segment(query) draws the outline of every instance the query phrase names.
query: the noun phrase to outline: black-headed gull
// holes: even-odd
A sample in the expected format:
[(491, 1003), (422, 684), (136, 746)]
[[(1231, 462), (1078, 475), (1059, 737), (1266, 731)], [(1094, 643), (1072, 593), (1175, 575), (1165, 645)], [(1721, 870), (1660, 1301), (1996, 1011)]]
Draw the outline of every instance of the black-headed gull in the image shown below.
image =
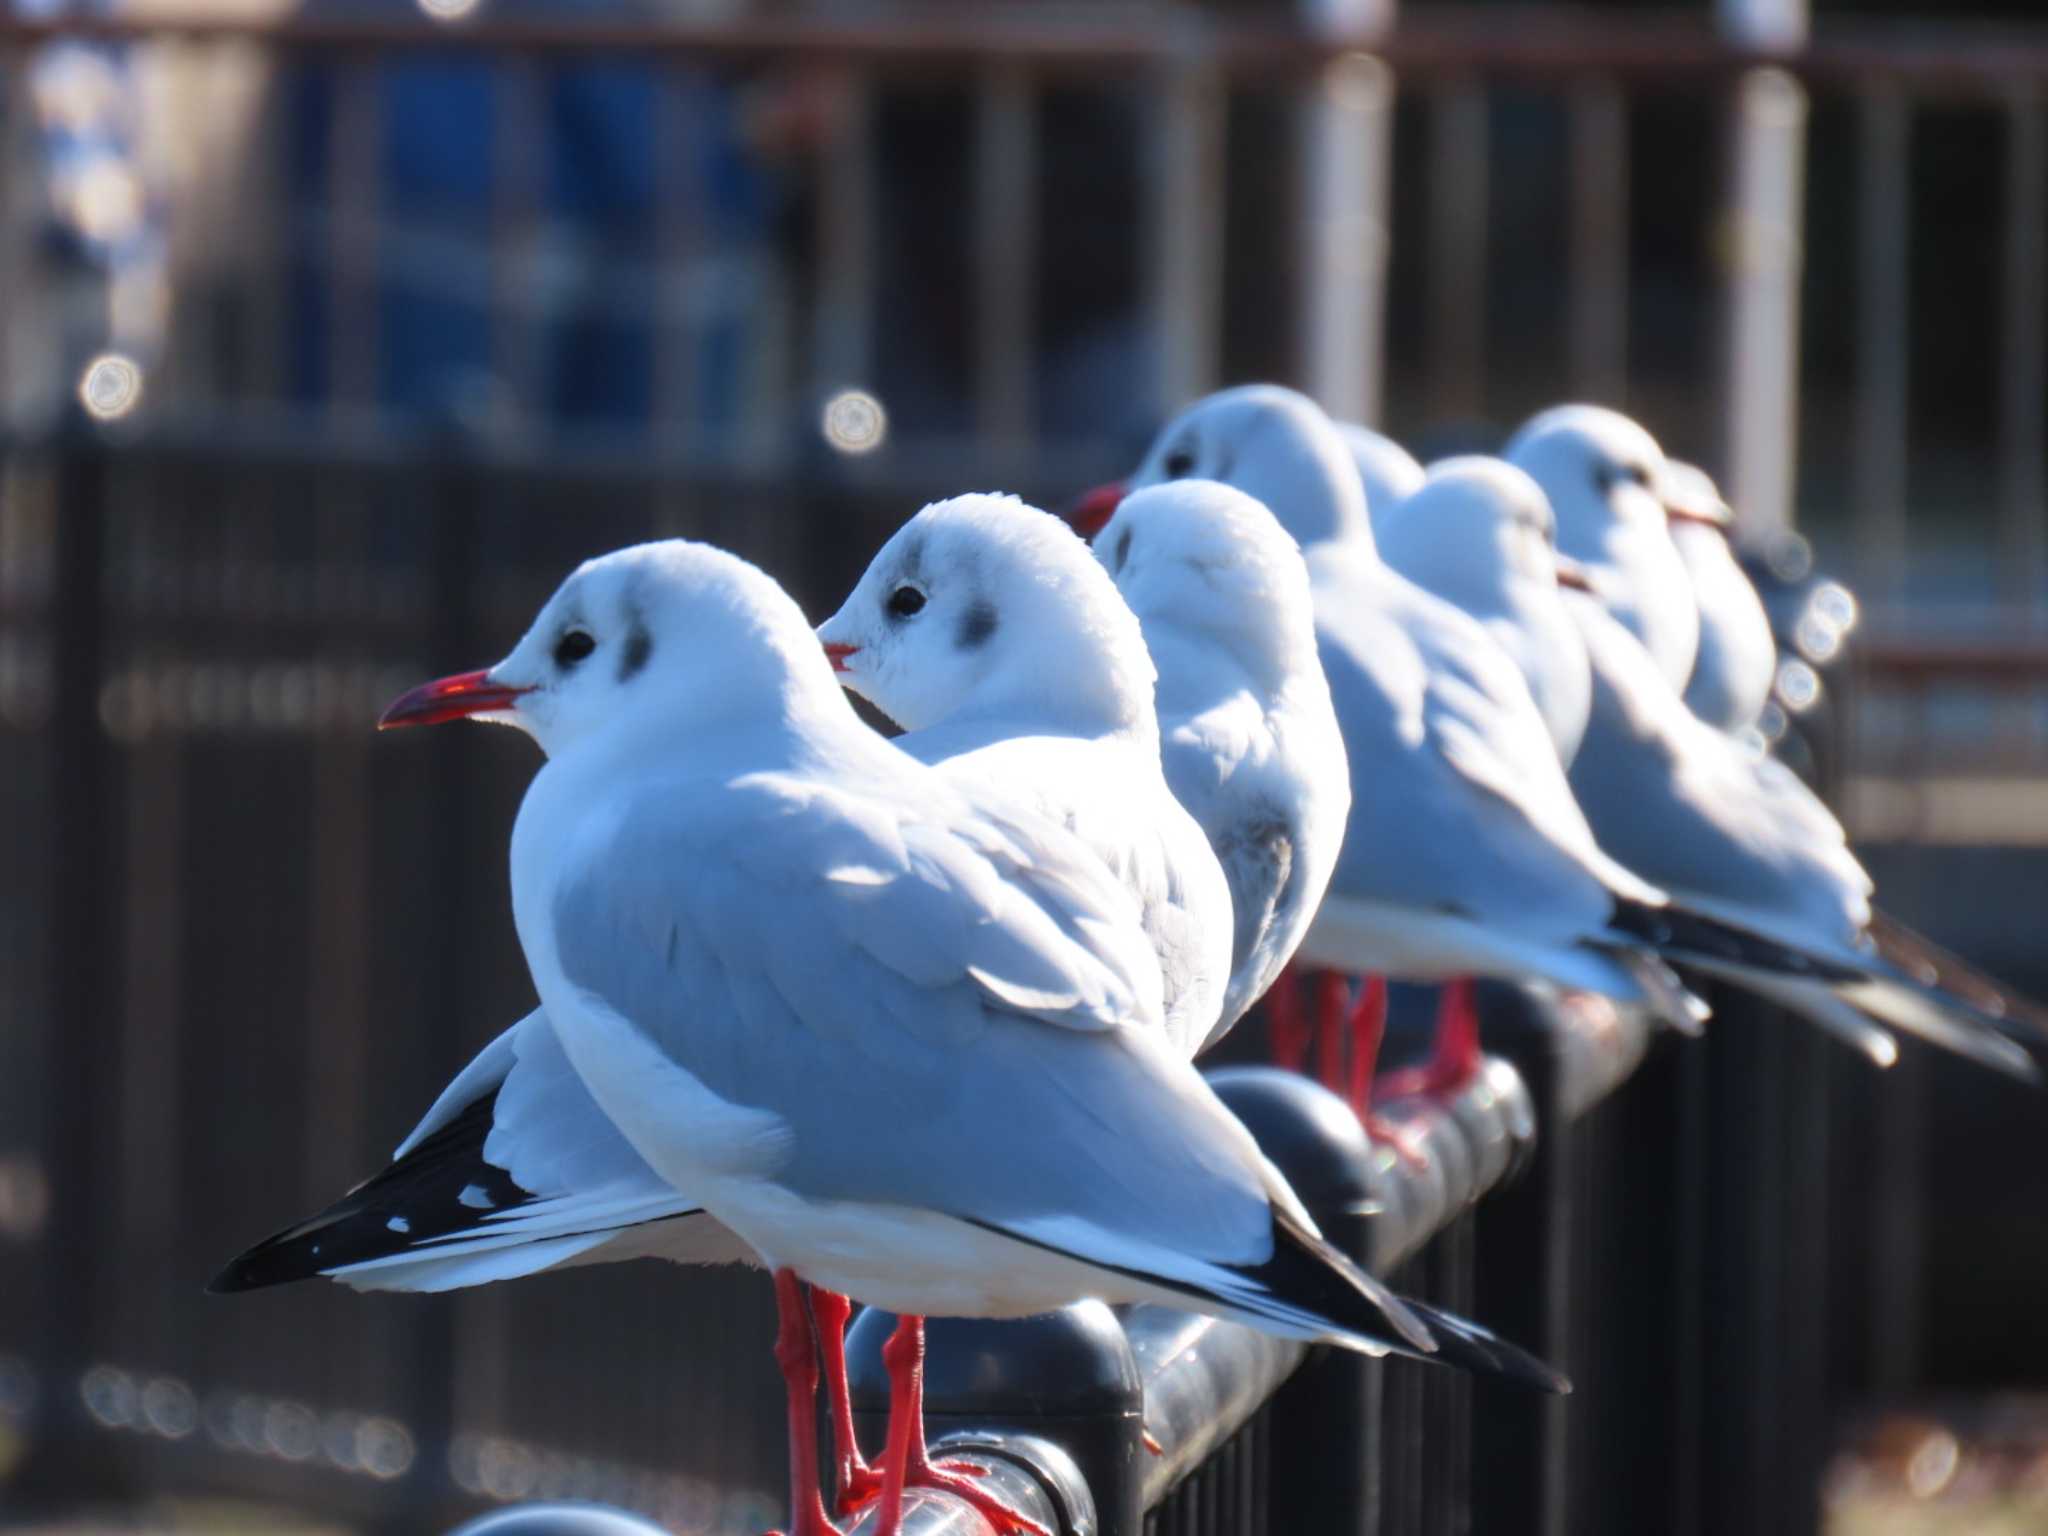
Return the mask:
[(1655, 439), (1637, 423), (1618, 412), (1584, 403), (1547, 409), (1521, 426), (1503, 451), (1503, 457), (1530, 474), (1547, 495), (1555, 513), (1558, 550), (1582, 564), (1620, 622), (1643, 643), (1673, 688), (1682, 690), (1692, 672), (1700, 641), (1700, 617), (1687, 568), (1671, 538), (1668, 523), (1672, 505), (1684, 498)]
[[(1530, 536), (1543, 495), (1526, 474), (1499, 460), (1474, 458), (1444, 461), (1432, 469), (1430, 485), (1395, 512), (1382, 531), (1382, 547), (1390, 563), (1417, 582), (1486, 621), (1490, 630), (1525, 668), (1541, 673), (1574, 672), (1586, 688), (1586, 705), (1577, 718), (1582, 737), (1591, 718), (1595, 679), (1584, 634), (1566, 603), (1566, 591), (1592, 592), (1592, 584), (1581, 567), (1555, 556), (1543, 539)], [(1896, 1054), (1889, 1036), (1823, 990), (1798, 980), (1796, 990), (1814, 990), (1825, 1000), (1816, 1020), (1883, 1064)], [(1648, 675), (1643, 688), (1673, 698), (1646, 653), (1612, 622), (1606, 627), (1624, 639), (1616, 645), (1637, 657), (1635, 672)], [(1766, 972), (1758, 989), (1776, 997), (1795, 984), (1779, 973)], [(1611, 667), (1599, 680), (1603, 700), (1613, 710), (1615, 681)], [(1607, 819), (1596, 804), (1587, 812), (1597, 834)]]
[(1770, 698), (1776, 677), (1778, 657), (1770, 621), (1757, 590), (1738, 561), (1732, 544), (1734, 516), (1709, 476), (1694, 466), (1670, 459), (1667, 466), (1672, 495), (1667, 507), (1670, 534), (1688, 571), (1699, 616), (1699, 650), (1682, 695), (1689, 709), (1712, 726), (1737, 735), (1753, 730)]
[[(1420, 980), (1453, 980), (1478, 975), (1545, 981), (1655, 1006), (1678, 1024), (1694, 1023), (1698, 1006), (1660, 960), (1695, 947), (1757, 949), (1760, 963), (1775, 958), (1768, 945), (1663, 907), (1663, 894), (1602, 854), (1574, 800), (1529, 689), (1514, 664), (1473, 618), (1386, 568), (1373, 542), (1355, 469), (1331, 421), (1305, 396), (1273, 386), (1245, 386), (1200, 401), (1164, 428), (1129, 483), (1133, 489), (1186, 477), (1222, 479), (1263, 500), (1305, 548), (1322, 661), (1345, 740), (1353, 783), (1353, 805), (1331, 890), (1301, 947), (1304, 960)], [(1430, 1069), (1402, 1085), (1430, 1089), (1464, 1082), (1478, 1066), (1469, 1010), (1454, 994)]]
[(1352, 793), (1343, 742), (1316, 649), (1307, 571), (1296, 544), (1261, 503), (1233, 488), (1207, 480), (1158, 485), (1126, 497), (1094, 539), (1095, 552), (1135, 615), (1158, 673), (1157, 712), (1166, 782), (1203, 830), (1228, 879), (1235, 933), (1224, 1017), (1233, 1022), (1263, 996), (1293, 955), (1327, 889), (1342, 841)]
[[(1432, 1355), (1431, 1313), (1401, 1302), (1322, 1243), (1284, 1182), (1162, 1034), (1159, 969), (1128, 893), (1065, 831), (996, 797), (971, 795), (871, 733), (852, 712), (800, 612), (771, 580), (731, 555), (675, 540), (592, 561), (568, 580), (505, 662), (416, 690), (386, 714), (391, 725), (480, 717), (521, 725), (547, 752), (512, 837), (514, 917), (544, 1005), (546, 1027), (608, 1124), (674, 1190), (702, 1203), (776, 1274), (798, 1530), (829, 1530), (817, 1491), (811, 1332), (797, 1276), (906, 1314), (1022, 1315), (1086, 1296), (1167, 1302), (1356, 1348)], [(1440, 1358), (1555, 1386), (1555, 1375), (1478, 1330), (1445, 1320)], [(892, 1435), (884, 1526), (893, 1530), (909, 1441)], [(917, 1393), (915, 1353), (899, 1346), (890, 1361), (907, 1412)]]
[[(1524, 473), (1498, 459), (1466, 455), (1433, 464), (1424, 485), (1399, 506), (1375, 520), (1375, 536), (1388, 566), (1477, 618), (1518, 667), (1529, 686), (1560, 760), (1568, 765), (1579, 748), (1591, 706), (1591, 677), (1582, 643), (1558, 596), (1559, 569), (1552, 509), (1540, 488)], [(1576, 566), (1567, 566), (1576, 581), (1587, 579)]]
[(816, 631), (842, 682), (906, 730), (897, 745), (948, 776), (1003, 792), (1067, 827), (1109, 865), (1136, 899), (1161, 965), (1168, 1038), (1191, 1058), (1237, 1020), (1224, 1006), (1232, 968), (1232, 894), (1203, 830), (1166, 787), (1154, 701), (1155, 668), (1137, 621), (1085, 544), (1059, 519), (1009, 496), (964, 495), (929, 505), (910, 519), (879, 550), (841, 608)]
[(1645, 877), (1656, 880), (1686, 906), (1770, 937), (1815, 958), (1815, 977), (1759, 976), (1738, 965), (1701, 964), (1834, 1030), (1883, 1065), (1896, 1053), (1872, 1018), (2024, 1080), (2039, 1079), (2034, 1059), (2002, 1031), (2020, 1031), (2036, 1042), (2048, 1040), (2048, 1015), (1972, 971), (1871, 906), (1874, 885), (1848, 847), (1841, 823), (1787, 766), (1699, 719), (1687, 706), (1640, 643), (1605, 607), (1602, 593), (1567, 592), (1564, 601), (1586, 644), (1595, 688), (1588, 732), (1569, 777), (1605, 850)]

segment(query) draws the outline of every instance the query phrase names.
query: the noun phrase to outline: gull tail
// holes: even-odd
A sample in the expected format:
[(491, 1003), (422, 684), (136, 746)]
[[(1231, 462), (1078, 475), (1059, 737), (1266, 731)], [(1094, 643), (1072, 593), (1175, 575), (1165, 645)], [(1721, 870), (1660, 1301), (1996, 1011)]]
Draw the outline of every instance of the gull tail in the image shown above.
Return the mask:
[[(1366, 1340), (1375, 1352), (1387, 1351), (1552, 1393), (1569, 1393), (1569, 1379), (1527, 1352), (1474, 1323), (1408, 1298), (1393, 1296), (1383, 1284), (1326, 1241), (1276, 1210), (1274, 1253), (1263, 1265), (1232, 1268), (1293, 1311), (1309, 1313), (1321, 1321), (1330, 1341), (1354, 1347), (1353, 1338)], [(1395, 1307), (1420, 1326), (1429, 1344), (1417, 1349), (1414, 1334), (1404, 1331), (1388, 1339), (1388, 1313)]]
[(1277, 1205), (1273, 1210), (1271, 1256), (1258, 1264), (1134, 1265), (992, 1223), (974, 1223), (1016, 1241), (1069, 1257), (1139, 1282), (1164, 1304), (1183, 1306), (1281, 1336), (1342, 1347), (1376, 1357), (1388, 1354), (1452, 1366), (1551, 1393), (1568, 1393), (1571, 1384), (1561, 1373), (1478, 1325), (1399, 1296)]
[(1618, 899), (1613, 923), (1674, 963), (1725, 979), (1795, 1012), (1843, 1040), (1878, 1065), (1889, 1066), (1896, 1058), (1896, 1045), (1882, 1026), (1897, 1028), (1989, 1068), (2028, 1082), (2040, 1082), (2042, 1073), (2030, 1054), (1999, 1031), (2019, 1027), (2039, 1030), (2039, 1038), (2048, 1041), (2048, 1018), (1888, 918), (1871, 926), (1876, 952), (1870, 959), (1811, 950), (1765, 936), (1750, 928), (1678, 906), (1660, 907)]
[(1873, 911), (1866, 932), (1878, 955), (1901, 979), (1935, 994), (2016, 1038), (2035, 1043), (2048, 1043), (2048, 1009), (2007, 988), (1882, 911)]

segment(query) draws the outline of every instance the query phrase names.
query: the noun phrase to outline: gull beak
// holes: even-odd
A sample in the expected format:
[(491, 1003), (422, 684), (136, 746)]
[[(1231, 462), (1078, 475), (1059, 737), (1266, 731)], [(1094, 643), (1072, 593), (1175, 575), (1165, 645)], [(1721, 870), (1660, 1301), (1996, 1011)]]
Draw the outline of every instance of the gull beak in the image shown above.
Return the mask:
[(1597, 597), (1598, 593), (1589, 571), (1580, 561), (1559, 554), (1556, 558), (1557, 583), (1562, 588), (1583, 592)]
[(1110, 521), (1126, 492), (1126, 482), (1114, 481), (1099, 486), (1083, 494), (1065, 514), (1065, 520), (1083, 539), (1092, 539)]
[(1704, 473), (1676, 461), (1668, 461), (1655, 487), (1669, 522), (1700, 524), (1727, 531), (1733, 524), (1733, 510), (1721, 499), (1712, 482)]
[(846, 664), (846, 659), (859, 651), (860, 647), (856, 645), (828, 641), (822, 643), (824, 652), (830, 661), (834, 672), (844, 674), (851, 670)]
[(533, 690), (528, 687), (514, 687), (493, 682), (487, 669), (451, 676), (416, 687), (395, 700), (378, 720), (378, 730), (437, 723), (512, 709), (520, 696)]

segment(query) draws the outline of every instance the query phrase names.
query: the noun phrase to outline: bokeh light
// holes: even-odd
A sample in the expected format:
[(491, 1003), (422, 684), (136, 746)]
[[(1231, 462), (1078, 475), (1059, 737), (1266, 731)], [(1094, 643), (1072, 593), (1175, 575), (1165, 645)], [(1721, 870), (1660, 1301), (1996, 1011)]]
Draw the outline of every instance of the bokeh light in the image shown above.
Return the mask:
[(866, 391), (848, 388), (836, 394), (827, 401), (822, 413), (821, 426), (825, 439), (836, 451), (851, 455), (862, 455), (878, 449), (887, 438), (888, 426), (887, 415), (880, 401)]
[(109, 352), (95, 357), (84, 370), (78, 388), (78, 398), (88, 413), (100, 420), (115, 420), (127, 415), (138, 405), (143, 389), (143, 371), (134, 360), (121, 354)]

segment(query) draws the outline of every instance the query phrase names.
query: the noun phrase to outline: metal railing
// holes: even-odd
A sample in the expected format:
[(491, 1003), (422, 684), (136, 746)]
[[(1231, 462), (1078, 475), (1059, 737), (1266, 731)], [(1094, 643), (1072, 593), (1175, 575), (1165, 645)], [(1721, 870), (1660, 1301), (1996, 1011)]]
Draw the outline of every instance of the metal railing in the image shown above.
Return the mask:
[[(648, 377), (606, 428), (697, 464), (785, 471), (817, 453), (816, 412), (833, 390), (873, 384), (914, 331), (931, 373), (887, 392), (893, 442), (914, 454), (949, 454), (987, 481), (1030, 475), (1047, 454), (1089, 473), (1121, 468), (1141, 426), (1216, 383), (1250, 373), (1293, 378), (1410, 436), (1450, 423), (1507, 422), (1569, 391), (1637, 404), (1672, 440), (1741, 480), (1804, 444), (1803, 503), (1880, 618), (1942, 597), (1907, 581), (1914, 476), (1921, 462), (1908, 411), (1916, 343), (1953, 327), (1940, 296), (1982, 291), (1987, 383), (1980, 438), (1932, 447), (1971, 469), (1960, 496), (1990, 512), (1967, 585), (2040, 622), (2048, 580), (2044, 359), (2048, 33), (1929, 25), (1890, 28), (1832, 21), (1790, 54), (1731, 46), (1696, 17), (1413, 8), (1396, 31), (1351, 37), (1141, 4), (1095, 14), (1011, 8), (649, 21), (476, 17), (455, 25), (312, 14), (265, 26), (207, 16), (0, 21), (20, 104), (23, 62), (59, 38), (89, 39), (170, 69), (239, 61), (251, 80), (248, 131), (199, 175), (234, 188), (232, 221), (186, 185), (159, 199), (176, 258), (172, 323), (142, 409), (175, 418), (291, 402), (343, 427), (386, 413), (392, 293), (432, 279), (421, 303), (473, 305), (486, 335), (473, 358), (477, 387), (457, 403), (520, 443), (545, 435), (564, 320), (639, 327), (651, 344), (621, 367)], [(1122, 191), (1122, 226), (1102, 232), (1131, 270), (1105, 315), (1120, 348), (1108, 404), (1056, 427), (1043, 417), (1057, 371), (1086, 368), (1081, 341), (1046, 339), (1063, 318), (1047, 284), (1071, 278), (1046, 212), (1075, 156), (1047, 136), (1073, 99), (1124, 104), (1087, 158)], [(614, 236), (547, 203), (548, 111), (566, 71), (622, 63), (639, 72), (645, 194)], [(394, 204), (382, 92), (407, 68), (473, 66), (484, 148), (471, 223), (422, 220)], [(1915, 132), (1975, 120), (2001, 169), (1980, 212), (1991, 257), (1954, 284), (1917, 283)], [(686, 147), (702, 136), (690, 90), (758, 88), (790, 148), (735, 153), (786, 205), (784, 221), (725, 231)], [(1773, 349), (1815, 332), (1812, 362), (1713, 356), (1650, 284), (1686, 284), (1701, 314), (1772, 284), (1785, 293)], [(960, 194), (898, 206), (883, 168), (907, 139), (887, 114), (905, 92), (947, 95)], [(5, 260), (20, 292), (33, 276), (37, 167), (17, 113)], [(1741, 217), (1744, 177), (1791, 177), (1791, 224), (1763, 230)], [(1776, 121), (1789, 141), (1737, 166), (1729, 116)], [(1531, 186), (1553, 189), (1543, 223), (1563, 236), (1554, 259), (1523, 237)], [(1791, 489), (1782, 464), (1736, 504), (1768, 524)], [(1311, 193), (1277, 207), (1264, 168), (1299, 163)], [(910, 270), (890, 231), (914, 216), (932, 264)], [(72, 372), (16, 368), (50, 400), (70, 393)], [(18, 333), (68, 311), (53, 303), (9, 307)], [(1812, 274), (1853, 302), (1799, 308)], [(1268, 217), (1283, 226), (1243, 237), (1225, 272), (1225, 233)], [(1286, 115), (1310, 102), (1325, 114), (1300, 144)], [(1648, 265), (1632, 256), (1648, 226), (1665, 250)], [(1532, 261), (1541, 279), (1515, 284), (1502, 272)], [(1812, 188), (1797, 197), (1799, 159), (1813, 158)]]

